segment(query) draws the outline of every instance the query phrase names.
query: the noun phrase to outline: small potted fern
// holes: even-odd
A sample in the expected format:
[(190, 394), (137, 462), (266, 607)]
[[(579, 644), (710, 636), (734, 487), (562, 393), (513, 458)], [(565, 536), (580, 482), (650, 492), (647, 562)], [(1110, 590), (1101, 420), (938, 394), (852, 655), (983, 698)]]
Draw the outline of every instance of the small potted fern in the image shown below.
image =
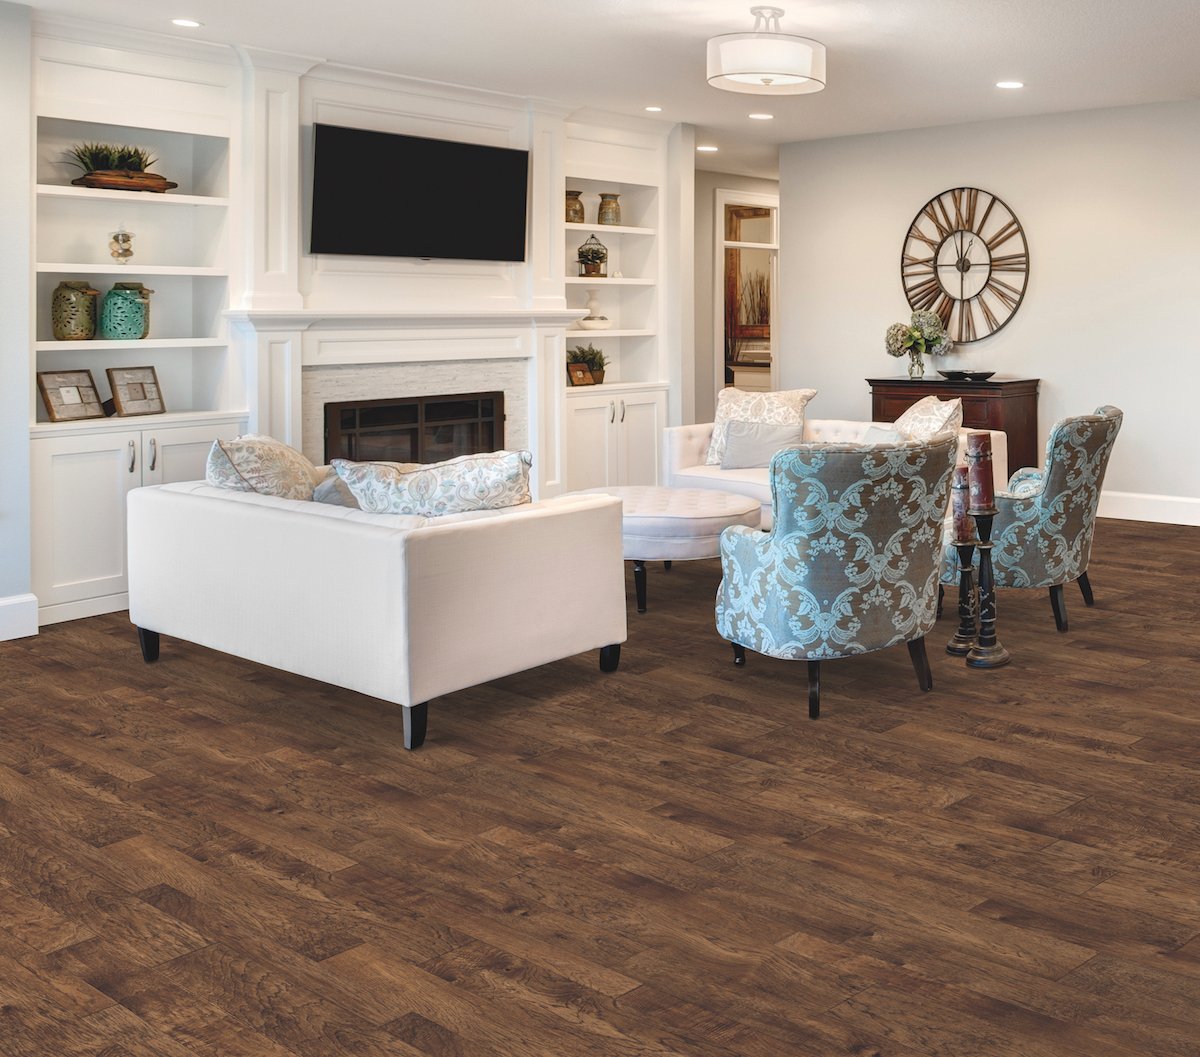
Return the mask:
[(85, 142), (74, 146), (67, 153), (67, 161), (83, 170), (84, 175), (71, 181), (73, 185), (99, 188), (162, 193), (179, 185), (147, 170), (157, 160), (147, 150), (137, 147)]
[(567, 349), (567, 363), (583, 363), (588, 367), (592, 379), (595, 384), (603, 383), (606, 367), (609, 361), (602, 350), (588, 343), (588, 345)]

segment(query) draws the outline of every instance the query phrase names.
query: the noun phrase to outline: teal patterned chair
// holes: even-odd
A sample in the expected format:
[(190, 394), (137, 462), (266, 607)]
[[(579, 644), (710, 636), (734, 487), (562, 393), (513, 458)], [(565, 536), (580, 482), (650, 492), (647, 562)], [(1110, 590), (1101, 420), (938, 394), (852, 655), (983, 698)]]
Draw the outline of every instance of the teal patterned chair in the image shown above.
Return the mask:
[[(1087, 573), (1100, 493), (1108, 461), (1123, 420), (1122, 411), (1107, 404), (1092, 414), (1062, 419), (1054, 425), (1047, 440), (1044, 470), (1023, 467), (1011, 476), (1007, 490), (996, 494), (997, 511), (992, 528), (994, 580), (997, 588), (1048, 588), (1056, 625), (1060, 633), (1069, 630), (1062, 586), (1076, 580), (1087, 607), (1095, 603)], [(946, 546), (941, 581), (946, 587), (958, 583), (957, 554), (952, 546)]]
[(722, 579), (716, 602), (716, 630), (733, 644), (735, 664), (745, 664), (745, 650), (788, 660), (808, 660), (809, 717), (819, 716), (820, 662), (906, 643), (922, 690), (933, 688), (923, 638), (935, 624), (942, 534), (956, 449), (956, 435), (947, 432), (928, 442), (911, 441), (897, 445), (807, 443), (775, 454), (770, 466), (773, 526), (769, 534), (738, 526), (726, 530), (721, 537)]

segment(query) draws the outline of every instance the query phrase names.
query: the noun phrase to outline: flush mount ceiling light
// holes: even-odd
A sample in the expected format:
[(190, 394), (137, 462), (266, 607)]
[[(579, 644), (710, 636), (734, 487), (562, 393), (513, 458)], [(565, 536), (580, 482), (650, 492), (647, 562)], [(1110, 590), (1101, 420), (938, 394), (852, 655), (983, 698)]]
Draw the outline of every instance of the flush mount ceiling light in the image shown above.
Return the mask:
[(714, 145), (699, 145), (695, 148), (697, 152), (713, 153), (718, 152), (719, 148)]
[(1019, 81), (1010, 80), (1008, 81), (1000, 81), (996, 82), (995, 87), (1003, 89), (1019, 89), (1024, 87), (1024, 83)]
[(748, 118), (756, 120), (772, 120), (774, 116), (773, 114), (756, 112), (748, 114)]
[(808, 38), (781, 32), (779, 22), (784, 10), (775, 7), (757, 6), (749, 10), (755, 18), (754, 31), (720, 35), (709, 39), (707, 46), (707, 81), (713, 87), (734, 92), (769, 95), (784, 95), (810, 93), (824, 89), (826, 78), (826, 50), (823, 44)]
[(200, 22), (195, 20), (183, 18), (171, 19), (171, 23), (176, 26), (184, 28), (200, 28), (203, 24)]
[(646, 106), (644, 109), (645, 111), (653, 113), (657, 113), (662, 112), (663, 107), (657, 106)]

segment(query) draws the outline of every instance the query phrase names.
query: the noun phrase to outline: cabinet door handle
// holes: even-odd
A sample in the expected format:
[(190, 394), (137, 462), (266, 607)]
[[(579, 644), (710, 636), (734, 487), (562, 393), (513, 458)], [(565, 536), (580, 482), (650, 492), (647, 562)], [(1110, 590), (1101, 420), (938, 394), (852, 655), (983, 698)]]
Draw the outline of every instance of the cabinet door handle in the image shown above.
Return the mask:
[(136, 446), (134, 441), (130, 440), (128, 443), (129, 451), (129, 461), (128, 472), (132, 474), (135, 472), (136, 462)]
[(616, 410), (614, 401), (610, 401), (610, 424), (615, 423)]
[(620, 402), (620, 410), (621, 408), (620, 421), (623, 423), (625, 419), (626, 409), (625, 405), (625, 401), (622, 399)]
[(149, 442), (150, 450), (150, 459), (148, 469), (152, 472), (156, 469), (157, 453), (156, 439), (151, 437)]

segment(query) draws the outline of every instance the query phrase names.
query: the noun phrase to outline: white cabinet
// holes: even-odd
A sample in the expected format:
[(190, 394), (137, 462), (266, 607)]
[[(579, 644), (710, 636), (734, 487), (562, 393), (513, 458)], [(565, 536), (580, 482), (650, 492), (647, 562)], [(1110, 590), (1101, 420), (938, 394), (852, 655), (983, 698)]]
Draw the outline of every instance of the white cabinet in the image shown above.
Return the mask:
[(662, 431), (666, 423), (666, 395), (664, 390), (621, 389), (587, 394), (568, 393), (567, 402), (567, 460), (568, 486), (571, 490), (618, 485), (653, 485), (658, 483)]
[(136, 420), (123, 419), (123, 430), (97, 429), (66, 435), (48, 430), (32, 437), (32, 588), (39, 601), (39, 621), (43, 624), (122, 609), (127, 605), (126, 495), (140, 485), (202, 479), (208, 452), (214, 439), (235, 437), (244, 424), (238, 419), (175, 427), (129, 428)]

